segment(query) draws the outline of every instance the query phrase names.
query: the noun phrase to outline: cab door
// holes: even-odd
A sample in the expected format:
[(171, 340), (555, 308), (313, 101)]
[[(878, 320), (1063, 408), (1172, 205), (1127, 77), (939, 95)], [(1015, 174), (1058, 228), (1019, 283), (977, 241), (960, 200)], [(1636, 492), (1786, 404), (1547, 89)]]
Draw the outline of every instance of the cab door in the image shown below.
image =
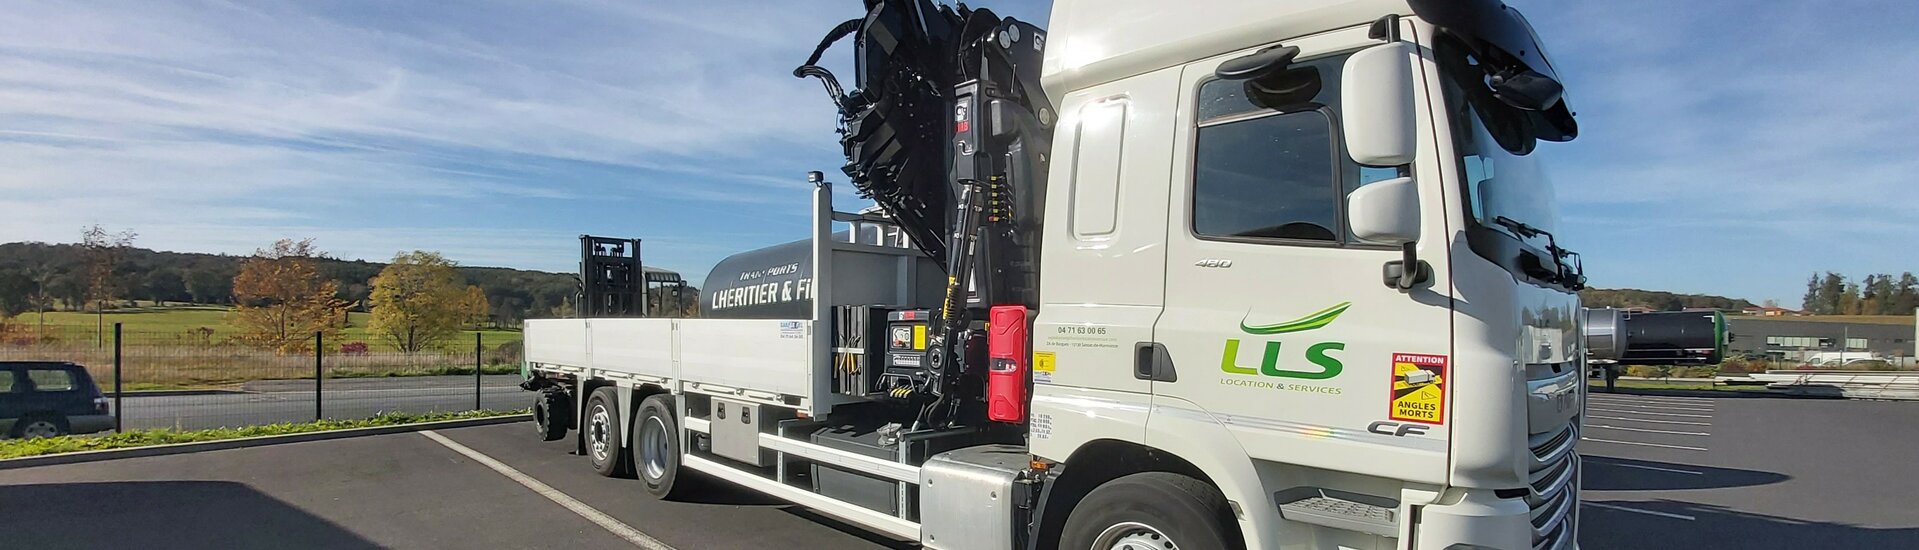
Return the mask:
[[(1148, 438), (1172, 445), (1196, 432), (1190, 422), (1223, 424), (1244, 451), (1255, 459), (1442, 483), (1445, 474), (1450, 340), (1446, 231), (1438, 166), (1428, 166), (1433, 146), (1430, 134), (1420, 137), (1420, 160), (1407, 166), (1360, 166), (1345, 154), (1339, 128), (1342, 65), (1352, 52), (1380, 43), (1355, 28), (1284, 41), (1302, 52), (1285, 71), (1254, 82), (1219, 79), (1214, 75), (1219, 63), (1255, 52), (1251, 49), (1191, 64), (1182, 71), (1179, 134), (1169, 203), (1164, 310), (1153, 335), (1173, 375), (1156, 380)], [(1432, 276), (1409, 293), (1385, 284), (1382, 266), (1403, 257), (1400, 249), (1354, 238), (1346, 223), (1346, 195), (1366, 184), (1404, 176), (1418, 180), (1422, 214), (1417, 253), (1431, 268)], [(1431, 128), (1423, 112), (1420, 127)]]

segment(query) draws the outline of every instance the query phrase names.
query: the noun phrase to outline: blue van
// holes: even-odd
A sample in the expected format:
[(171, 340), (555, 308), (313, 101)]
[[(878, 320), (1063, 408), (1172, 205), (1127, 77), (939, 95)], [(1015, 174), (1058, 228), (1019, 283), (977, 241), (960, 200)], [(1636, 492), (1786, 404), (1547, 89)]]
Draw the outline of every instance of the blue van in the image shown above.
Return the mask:
[(48, 437), (106, 431), (115, 427), (110, 404), (84, 367), (68, 362), (34, 362), (0, 361), (0, 434), (18, 438)]

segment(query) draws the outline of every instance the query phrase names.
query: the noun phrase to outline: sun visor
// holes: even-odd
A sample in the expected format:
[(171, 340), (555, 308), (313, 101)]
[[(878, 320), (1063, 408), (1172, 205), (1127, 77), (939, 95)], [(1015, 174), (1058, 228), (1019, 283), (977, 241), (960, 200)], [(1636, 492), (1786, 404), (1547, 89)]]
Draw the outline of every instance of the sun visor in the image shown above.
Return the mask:
[[(1509, 71), (1528, 70), (1563, 85), (1530, 24), (1521, 13), (1498, 0), (1408, 0), (1415, 14), (1439, 28), (1441, 32), (1461, 40), (1490, 71)], [(1563, 91), (1556, 102), (1542, 109), (1528, 110), (1536, 139), (1559, 142), (1570, 141), (1577, 136), (1578, 128)]]

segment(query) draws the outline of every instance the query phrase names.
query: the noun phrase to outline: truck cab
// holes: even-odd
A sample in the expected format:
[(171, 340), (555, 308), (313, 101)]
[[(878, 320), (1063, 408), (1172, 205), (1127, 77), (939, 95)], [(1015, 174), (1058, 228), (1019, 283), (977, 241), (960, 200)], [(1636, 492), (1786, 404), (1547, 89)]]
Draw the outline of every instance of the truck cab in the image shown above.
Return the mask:
[[(1201, 473), (1230, 501), (1248, 548), (1433, 547), (1463, 542), (1497, 548), (1561, 547), (1573, 544), (1581, 383), (1574, 318), (1580, 277), (1550, 237), (1556, 220), (1552, 188), (1530, 154), (1536, 140), (1563, 137), (1553, 128), (1528, 132), (1532, 116), (1494, 98), (1468, 36), (1439, 28), (1398, 2), (1349, 1), (1292, 3), (1216, 2), (1201, 10), (1162, 2), (1056, 1), (1043, 80), (1060, 113), (1046, 214), (1039, 309), (1034, 330), (1033, 454), (1073, 466), (1113, 455), (1175, 455), (1176, 468)], [(1233, 72), (1277, 48), (1297, 48), (1285, 65), (1252, 80)], [(1331, 506), (1358, 513), (1348, 516), (1320, 513)]]

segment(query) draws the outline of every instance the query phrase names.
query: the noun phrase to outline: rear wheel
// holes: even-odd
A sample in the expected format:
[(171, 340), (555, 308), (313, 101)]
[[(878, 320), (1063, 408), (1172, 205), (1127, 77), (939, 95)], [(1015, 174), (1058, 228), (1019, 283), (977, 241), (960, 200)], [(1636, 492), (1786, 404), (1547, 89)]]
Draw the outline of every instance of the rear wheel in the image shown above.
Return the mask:
[(17, 421), (13, 429), (13, 436), (17, 438), (42, 438), (66, 435), (70, 433), (69, 425), (64, 418), (57, 415), (45, 414), (35, 414), (26, 416)]
[(681, 460), (679, 433), (672, 400), (668, 395), (660, 394), (644, 399), (636, 416), (636, 431), (634, 441), (634, 461), (639, 478), (645, 483), (648, 492), (657, 498), (668, 499), (687, 493), (688, 480), (678, 480)]
[(1080, 502), (1069, 515), (1062, 536), (1062, 548), (1077, 550), (1202, 550), (1240, 548), (1242, 544), (1233, 515), (1223, 496), (1212, 486), (1191, 477), (1165, 472), (1148, 472), (1122, 477), (1099, 486)]
[(596, 471), (606, 477), (625, 477), (631, 473), (630, 461), (625, 450), (622, 428), (618, 412), (618, 397), (615, 387), (607, 386), (596, 389), (588, 401), (581, 435), (586, 439), (586, 450)]

